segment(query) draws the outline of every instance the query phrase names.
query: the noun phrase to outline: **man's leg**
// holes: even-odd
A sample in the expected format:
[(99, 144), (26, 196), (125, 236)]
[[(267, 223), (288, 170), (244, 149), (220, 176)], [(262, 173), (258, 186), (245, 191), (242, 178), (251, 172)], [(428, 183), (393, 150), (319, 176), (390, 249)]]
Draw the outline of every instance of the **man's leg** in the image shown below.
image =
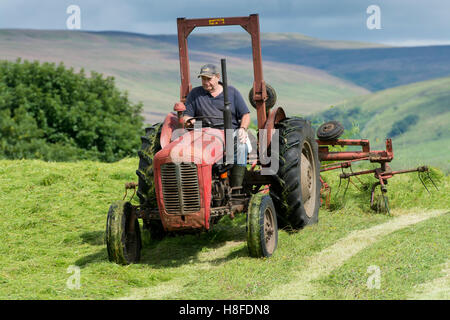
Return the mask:
[(230, 180), (231, 187), (238, 187), (242, 185), (246, 170), (247, 162), (248, 151), (248, 147), (246, 143), (240, 143), (239, 139), (236, 136), (235, 141), (235, 146), (234, 165), (232, 170), (231, 181)]

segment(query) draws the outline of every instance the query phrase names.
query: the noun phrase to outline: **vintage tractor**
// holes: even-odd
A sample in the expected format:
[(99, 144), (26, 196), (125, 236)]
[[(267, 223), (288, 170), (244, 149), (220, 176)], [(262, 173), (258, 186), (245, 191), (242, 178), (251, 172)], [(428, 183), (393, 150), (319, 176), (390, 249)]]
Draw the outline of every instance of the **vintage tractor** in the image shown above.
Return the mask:
[[(146, 129), (146, 134), (142, 138), (142, 147), (139, 153), (138, 183), (128, 183), (127, 188), (137, 188), (140, 205), (134, 205), (126, 200), (114, 202), (110, 207), (107, 218), (106, 238), (109, 260), (121, 264), (137, 263), (140, 259), (141, 241), (139, 218), (143, 220), (143, 227), (149, 231), (152, 238), (161, 240), (166, 234), (207, 231), (225, 215), (232, 217), (238, 213), (247, 213), (247, 241), (249, 254), (254, 257), (271, 257), (277, 246), (279, 226), (296, 230), (317, 222), (320, 203), (320, 167), (318, 149), (315, 133), (309, 121), (296, 117), (287, 117), (281, 107), (275, 107), (276, 93), (263, 79), (260, 39), (259, 18), (257, 13), (246, 17), (195, 19), (177, 18), (181, 81), (180, 102), (175, 104), (174, 111), (168, 114), (163, 123), (156, 124)], [(194, 28), (198, 27), (240, 25), (251, 35), (254, 80), (250, 95), (251, 104), (256, 108), (258, 132), (255, 139), (257, 147), (249, 155), (243, 185), (235, 187), (231, 183), (233, 163), (228, 155), (234, 151), (234, 140), (228, 133), (232, 130), (227, 95), (226, 63), (222, 59), (222, 80), (224, 88), (224, 122), (215, 126), (205, 117), (195, 117), (197, 126), (201, 121), (202, 127), (187, 128), (183, 120), (184, 102), (191, 89), (187, 38)]]

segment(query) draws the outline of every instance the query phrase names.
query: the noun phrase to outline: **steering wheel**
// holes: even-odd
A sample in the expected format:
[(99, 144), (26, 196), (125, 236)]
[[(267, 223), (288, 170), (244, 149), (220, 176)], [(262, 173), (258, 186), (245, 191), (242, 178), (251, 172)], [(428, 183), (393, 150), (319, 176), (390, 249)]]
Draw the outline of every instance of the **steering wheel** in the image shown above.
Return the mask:
[(191, 121), (193, 120), (197, 121), (198, 120), (202, 121), (202, 127), (221, 128), (223, 128), (224, 124), (225, 123), (218, 123), (214, 124), (210, 121), (204, 121), (202, 120), (212, 119), (216, 119), (223, 120), (223, 117), (209, 116), (196, 116), (198, 117), (193, 117), (186, 120), (186, 124), (185, 126), (188, 130), (191, 129), (191, 131), (194, 127), (194, 123)]

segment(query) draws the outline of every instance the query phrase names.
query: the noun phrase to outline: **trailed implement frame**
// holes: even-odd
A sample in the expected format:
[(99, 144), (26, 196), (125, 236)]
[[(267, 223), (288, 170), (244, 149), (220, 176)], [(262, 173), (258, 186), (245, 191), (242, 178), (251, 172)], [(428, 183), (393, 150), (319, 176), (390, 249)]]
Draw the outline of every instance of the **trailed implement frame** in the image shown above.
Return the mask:
[[(426, 173), (428, 178), (436, 189), (438, 189), (429, 174), (429, 168), (426, 166), (422, 166), (412, 169), (393, 171), (389, 164), (394, 158), (394, 154), (391, 139), (385, 139), (386, 150), (371, 150), (369, 140), (365, 139), (342, 139), (324, 140), (318, 139), (317, 142), (319, 146), (319, 158), (322, 164), (320, 171), (324, 172), (339, 169), (341, 170), (339, 187), (342, 179), (347, 179), (347, 184), (346, 191), (351, 180), (351, 177), (357, 177), (361, 175), (373, 174), (377, 181), (372, 185), (370, 202), (371, 208), (377, 211), (390, 213), (387, 196), (387, 188), (388, 180), (395, 175), (414, 172), (419, 172), (419, 178), (426, 189), (429, 192), (420, 173)], [(377, 163), (381, 166), (378, 168), (353, 172), (352, 167), (352, 163), (361, 161), (369, 161), (372, 163)], [(329, 151), (329, 146), (360, 146), (362, 151)], [(326, 195), (326, 205), (329, 206), (331, 188), (321, 176), (322, 187), (321, 192)], [(380, 187), (381, 195), (379, 199), (375, 199), (375, 191), (378, 186)], [(344, 172), (344, 168), (349, 168), (351, 172)], [(322, 162), (331, 162), (332, 163), (324, 163)]]

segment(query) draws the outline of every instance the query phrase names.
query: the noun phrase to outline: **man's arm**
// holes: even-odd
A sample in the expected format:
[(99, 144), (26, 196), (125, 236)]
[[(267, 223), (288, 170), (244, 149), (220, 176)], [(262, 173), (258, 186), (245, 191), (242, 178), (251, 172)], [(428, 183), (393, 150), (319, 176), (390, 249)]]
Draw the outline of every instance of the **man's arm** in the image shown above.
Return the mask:
[[(183, 118), (184, 123), (186, 123), (187, 120), (194, 117), (195, 115), (196, 102), (195, 101), (196, 95), (194, 91), (196, 90), (191, 90), (191, 91), (188, 95), (185, 103), (186, 109), (184, 113)], [(195, 121), (195, 119), (194, 118), (191, 122), (193, 125)]]
[(247, 113), (243, 115), (241, 119), (240, 127), (245, 129), (246, 130), (248, 129), (250, 122), (250, 113)]
[(238, 133), (238, 135), (240, 143), (245, 143), (247, 138), (247, 130), (249, 126), (250, 122), (250, 112), (242, 96), (238, 90), (234, 88), (235, 92), (234, 97), (234, 102), (236, 110), (237, 117), (240, 118), (240, 127)]

